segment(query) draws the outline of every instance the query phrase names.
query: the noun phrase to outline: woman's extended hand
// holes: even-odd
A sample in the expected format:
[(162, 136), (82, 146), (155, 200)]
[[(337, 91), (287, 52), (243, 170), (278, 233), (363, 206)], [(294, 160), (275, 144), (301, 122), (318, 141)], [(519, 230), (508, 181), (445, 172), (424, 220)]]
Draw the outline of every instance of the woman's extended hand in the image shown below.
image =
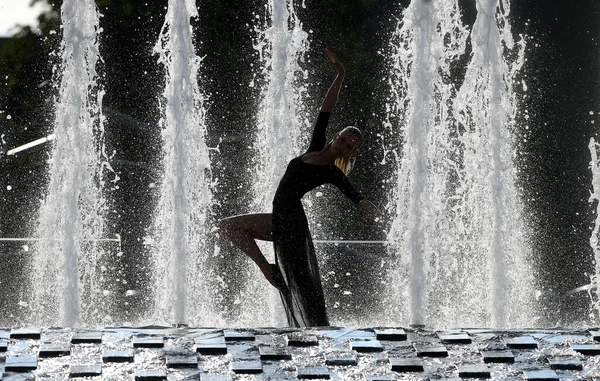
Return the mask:
[(343, 66), (335, 54), (328, 49), (325, 49), (325, 51), (328, 56), (328, 63), (337, 70), (338, 73), (344, 74), (345, 70)]
[(375, 221), (379, 221), (380, 219), (381, 214), (377, 207), (371, 202), (365, 199), (363, 199), (358, 203), (358, 207), (373, 220)]

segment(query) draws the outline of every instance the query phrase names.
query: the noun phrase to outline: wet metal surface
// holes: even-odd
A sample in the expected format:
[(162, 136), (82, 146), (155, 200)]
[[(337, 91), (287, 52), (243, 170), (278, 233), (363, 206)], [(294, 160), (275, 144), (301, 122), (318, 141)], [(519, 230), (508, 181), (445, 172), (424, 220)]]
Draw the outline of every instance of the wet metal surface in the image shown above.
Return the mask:
[(550, 330), (510, 331), (474, 330), (435, 331), (423, 329), (401, 328), (352, 329), (348, 328), (282, 329), (206, 329), (149, 327), (145, 328), (110, 328), (91, 330), (57, 329), (0, 330), (0, 344), (6, 344), (0, 355), (0, 380), (57, 380), (83, 377), (94, 380), (279, 380), (313, 379), (354, 380), (437, 380), (468, 379), (539, 380), (600, 379), (600, 348), (597, 331), (573, 330)]

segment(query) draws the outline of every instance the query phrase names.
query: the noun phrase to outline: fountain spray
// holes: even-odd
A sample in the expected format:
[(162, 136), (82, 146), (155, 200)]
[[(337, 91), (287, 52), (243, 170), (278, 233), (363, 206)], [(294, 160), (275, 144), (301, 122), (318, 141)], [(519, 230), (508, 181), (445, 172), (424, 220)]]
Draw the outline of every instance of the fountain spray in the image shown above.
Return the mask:
[(163, 175), (160, 199), (155, 215), (154, 245), (155, 281), (155, 314), (154, 319), (178, 324), (187, 323), (190, 318), (197, 325), (214, 324), (210, 298), (206, 291), (209, 274), (207, 259), (208, 249), (206, 243), (212, 198), (211, 183), (212, 179), (209, 154), (209, 150), (206, 144), (205, 97), (198, 85), (198, 72), (201, 67), (201, 59), (196, 55), (190, 19), (198, 16), (195, 0), (170, 0), (164, 24), (154, 50), (165, 69), (165, 86), (162, 98), (162, 116), (160, 123), (162, 131), (163, 153), (162, 171)]
[[(451, 115), (449, 105), (453, 90), (449, 74), (450, 66), (464, 51), (467, 34), (461, 22), (457, 1), (446, 1), (414, 0), (405, 11), (390, 41), (392, 71), (389, 80), (391, 93), (386, 124), (387, 134), (393, 136), (396, 147), (388, 147), (388, 153), (396, 159), (396, 188), (391, 197), (387, 208), (394, 210), (395, 216), (388, 237), (393, 255), (397, 257), (398, 269), (390, 275), (390, 284), (398, 309), (393, 314), (414, 324), (425, 323), (428, 292), (428, 273), (438, 240), (444, 240), (444, 235), (447, 231), (447, 221), (444, 211), (448, 189), (449, 172), (453, 163), (447, 159), (451, 154), (451, 135), (448, 126)], [(410, 316), (403, 315), (402, 306), (410, 304)], [(432, 239), (431, 232), (436, 232), (436, 238)], [(404, 289), (409, 289), (408, 295), (403, 293)]]
[[(301, 67), (309, 47), (308, 35), (302, 28), (302, 24), (296, 13), (293, 0), (280, 1), (270, 0), (265, 5), (264, 24), (255, 26), (256, 37), (254, 47), (260, 57), (260, 72), (256, 73), (252, 86), (264, 86), (261, 92), (261, 101), (258, 112), (258, 126), (254, 147), (255, 157), (253, 178), (255, 203), (252, 207), (253, 211), (270, 213), (272, 207), (272, 200), (279, 180), (283, 174), (289, 161), (300, 153), (308, 135), (307, 130), (309, 124), (302, 104), (307, 91), (307, 71)], [(279, 296), (274, 292), (269, 295), (264, 295), (264, 279), (257, 271), (256, 275), (249, 285), (247, 292), (252, 294), (252, 300), (263, 298), (260, 302), (271, 307), (264, 310), (264, 321), (268, 321), (279, 315), (279, 320), (283, 321), (283, 311), (277, 310)], [(265, 245), (264, 250), (272, 250)]]
[[(513, 40), (508, 19), (509, 1), (477, 0), (477, 18), (471, 33), (472, 53), (462, 83), (450, 75), (452, 66), (461, 64), (460, 59), (465, 55), (467, 32), (461, 21), (458, 3), (452, 0), (414, 0), (407, 9), (391, 41), (393, 70), (390, 79), (391, 93), (387, 123), (388, 135), (400, 132), (396, 145), (385, 149), (397, 158), (396, 190), (388, 206), (396, 211), (388, 238), (392, 243), (392, 254), (398, 257), (398, 268), (391, 271), (389, 281), (396, 306), (411, 305), (410, 317), (403, 316), (401, 310), (394, 313), (406, 322), (439, 326), (504, 326), (528, 324), (532, 317), (522, 313), (523, 307), (531, 305), (532, 283), (521, 205), (517, 190), (512, 136), (517, 105), (514, 80), (523, 64), (524, 45)], [(521, 309), (519, 322), (510, 318), (512, 309)]]
[(50, 162), (48, 192), (41, 206), (36, 234), (40, 240), (36, 246), (31, 280), (33, 287), (31, 306), (33, 323), (41, 325), (52, 325), (75, 326), (85, 321), (89, 323), (97, 321), (99, 288), (96, 273), (102, 254), (96, 239), (103, 237), (105, 204), (102, 192), (103, 181), (103, 169), (110, 167), (104, 153), (102, 104), (103, 90), (98, 87), (96, 65), (99, 60), (98, 43), (100, 32), (98, 11), (93, 0), (67, 0), (62, 4), (61, 17), (63, 21), (61, 51), (62, 62), (58, 71), (61, 75), (58, 98), (55, 107), (54, 133), (55, 137)]

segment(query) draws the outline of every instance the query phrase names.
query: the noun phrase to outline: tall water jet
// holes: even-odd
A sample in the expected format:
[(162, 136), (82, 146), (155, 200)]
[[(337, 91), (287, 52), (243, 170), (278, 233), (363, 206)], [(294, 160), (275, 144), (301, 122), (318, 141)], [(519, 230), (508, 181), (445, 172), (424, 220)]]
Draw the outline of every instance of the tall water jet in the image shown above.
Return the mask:
[[(443, 255), (443, 244), (448, 244), (449, 232), (445, 211), (448, 197), (452, 151), (450, 124), (451, 111), (449, 106), (453, 91), (450, 75), (450, 66), (464, 51), (467, 33), (460, 20), (460, 12), (456, 1), (414, 0), (405, 11), (390, 41), (391, 74), (388, 81), (391, 91), (386, 124), (386, 134), (391, 136), (392, 142), (387, 148), (388, 154), (395, 158), (397, 165), (394, 176), (396, 185), (386, 209), (393, 210), (395, 217), (388, 235), (391, 253), (398, 258), (399, 269), (389, 275), (389, 280), (394, 298), (393, 304), (400, 307), (391, 312), (406, 323), (422, 324), (428, 319), (426, 312), (429, 268), (434, 254)], [(410, 317), (402, 308), (410, 303)]]
[(263, 30), (258, 30), (255, 47), (260, 56), (262, 73), (258, 73), (260, 84), (264, 84), (259, 108), (258, 129), (255, 144), (258, 169), (255, 185), (256, 205), (259, 209), (271, 208), (271, 204), (278, 182), (290, 160), (297, 155), (306, 139), (304, 131), (307, 122), (302, 102), (307, 90), (307, 71), (302, 69), (301, 65), (309, 45), (307, 33), (302, 30), (302, 24), (296, 14), (293, 0), (280, 1), (270, 0), (265, 6), (269, 25)]
[(206, 281), (209, 277), (207, 231), (212, 201), (211, 184), (212, 179), (208, 148), (206, 144), (205, 97), (198, 85), (198, 73), (201, 68), (201, 61), (195, 51), (190, 18), (198, 16), (195, 0), (169, 0), (164, 24), (154, 50), (159, 56), (159, 61), (165, 68), (165, 86), (163, 94), (163, 115), (160, 121), (163, 142), (162, 183), (160, 198), (155, 216), (153, 259), (155, 264), (155, 319), (177, 324), (192, 322), (199, 325), (214, 324), (209, 293)]
[(588, 291), (591, 298), (592, 307), (591, 309), (593, 319), (600, 319), (600, 234), (600, 162), (598, 156), (598, 152), (600, 145), (596, 142), (594, 138), (591, 138), (588, 146), (591, 157), (590, 167), (592, 174), (592, 186), (593, 190), (590, 195), (589, 202), (596, 202), (596, 217), (593, 230), (590, 236), (589, 242), (594, 256), (595, 271), (591, 278), (591, 286)]
[[(256, 37), (254, 47), (259, 54), (260, 66), (251, 86), (262, 86), (261, 98), (258, 114), (258, 126), (254, 145), (255, 159), (252, 164), (255, 169), (252, 174), (254, 186), (253, 192), (255, 201), (251, 207), (254, 212), (270, 213), (272, 206), (272, 201), (278, 182), (285, 170), (287, 163), (302, 150), (303, 144), (307, 142), (307, 118), (302, 103), (307, 91), (307, 71), (302, 68), (309, 45), (307, 33), (303, 31), (301, 22), (296, 13), (293, 0), (280, 1), (270, 0), (265, 4), (265, 13), (263, 17), (258, 16), (257, 20), (262, 20), (263, 24), (255, 26)], [(270, 310), (262, 309), (263, 312), (252, 311), (254, 321), (259, 313), (263, 322), (270, 321), (275, 317), (273, 295), (264, 294), (265, 281), (257, 271), (254, 279), (249, 285), (247, 292), (252, 295), (253, 300), (260, 299), (259, 303), (271, 306)], [(264, 245), (265, 250), (269, 250), (271, 246)]]
[[(451, 68), (462, 64), (460, 59), (465, 53), (467, 33), (461, 22), (457, 1), (414, 0), (407, 9), (391, 41), (393, 68), (390, 79), (391, 94), (387, 124), (388, 136), (400, 125), (402, 141), (385, 148), (397, 158), (396, 189), (389, 207), (394, 209), (395, 217), (388, 237), (394, 254), (399, 256), (399, 269), (391, 273), (392, 294), (399, 305), (411, 304), (410, 322), (431, 324), (435, 326), (503, 326), (525, 324), (532, 317), (522, 315), (521, 320), (511, 319), (509, 310), (524, 306), (531, 301), (531, 273), (526, 262), (529, 249), (525, 242), (522, 212), (515, 184), (516, 176), (512, 138), (516, 108), (515, 77), (523, 63), (524, 46), (513, 41), (508, 20), (508, 1), (477, 0), (477, 18), (471, 34), (472, 55), (459, 91), (456, 85), (461, 78), (451, 76)], [(400, 310), (397, 315), (406, 320)]]
[(531, 302), (531, 272), (527, 263), (530, 250), (526, 243), (521, 205), (516, 186), (515, 154), (512, 135), (515, 131), (515, 116), (517, 107), (516, 78), (524, 62), (524, 41), (515, 42), (512, 36), (508, 18), (510, 5), (508, 0), (476, 0), (477, 16), (471, 36), (472, 56), (463, 84), (454, 103), (454, 109), (459, 111), (456, 116), (459, 128), (462, 165), (459, 174), (462, 179), (457, 206), (462, 214), (460, 239), (471, 242), (472, 253), (487, 259), (488, 271), (480, 275), (488, 279), (489, 289), (485, 296), (491, 317), (487, 325), (502, 327), (531, 323), (530, 317), (520, 309), (518, 314), (510, 315), (511, 309), (516, 310)]
[(58, 98), (55, 107), (54, 133), (55, 137), (50, 163), (48, 191), (40, 209), (37, 233), (39, 240), (35, 250), (31, 283), (33, 289), (30, 304), (32, 311), (32, 323), (39, 325), (54, 325), (73, 326), (83, 322), (97, 322), (99, 289), (96, 272), (101, 253), (96, 240), (104, 235), (103, 168), (110, 167), (104, 153), (102, 103), (103, 91), (98, 87), (96, 65), (99, 59), (98, 42), (100, 33), (98, 12), (94, 0), (66, 0), (62, 5), (63, 34), (60, 51), (62, 63), (58, 70), (61, 75)]

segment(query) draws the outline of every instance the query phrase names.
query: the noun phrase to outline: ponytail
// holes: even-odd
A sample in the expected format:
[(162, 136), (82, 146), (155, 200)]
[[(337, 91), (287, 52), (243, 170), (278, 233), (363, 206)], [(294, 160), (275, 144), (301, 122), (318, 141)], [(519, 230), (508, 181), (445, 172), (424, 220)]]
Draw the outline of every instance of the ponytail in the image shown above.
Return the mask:
[(346, 175), (351, 171), (352, 167), (352, 165), (349, 157), (344, 157), (346, 158), (337, 158), (335, 161), (335, 165)]

